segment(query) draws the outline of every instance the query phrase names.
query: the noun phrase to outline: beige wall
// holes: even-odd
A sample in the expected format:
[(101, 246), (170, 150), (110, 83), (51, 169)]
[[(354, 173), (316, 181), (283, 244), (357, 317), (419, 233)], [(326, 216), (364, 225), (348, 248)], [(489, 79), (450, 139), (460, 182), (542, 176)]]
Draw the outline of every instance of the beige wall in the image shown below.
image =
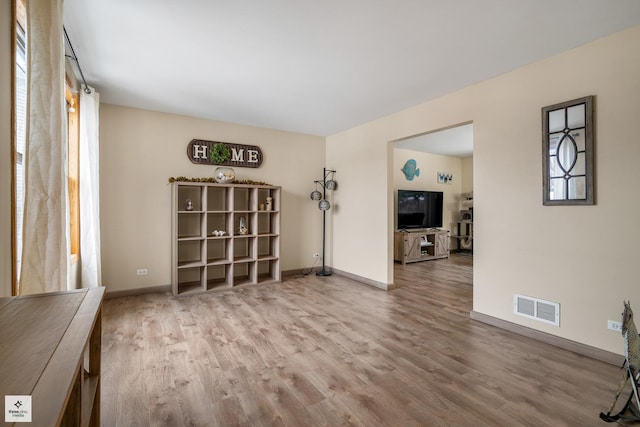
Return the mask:
[(462, 159), (462, 167), (461, 188), (461, 192), (464, 193), (473, 192), (473, 157), (466, 157)]
[[(395, 207), (395, 194), (398, 189), (413, 190), (443, 191), (443, 228), (454, 231), (453, 221), (457, 220), (460, 208), (459, 196), (461, 192), (462, 172), (462, 158), (440, 155), (395, 148), (393, 152), (394, 162), (393, 170), (394, 180), (394, 209)], [(412, 180), (407, 180), (402, 170), (408, 159), (415, 159), (421, 174)], [(452, 174), (454, 178), (451, 184), (437, 184), (437, 172), (447, 172)], [(397, 227), (395, 210), (393, 215), (394, 223), (394, 229)]]
[[(325, 149), (324, 138), (199, 119), (103, 104), (100, 115), (100, 134), (102, 265), (103, 283), (109, 292), (156, 286), (169, 285), (171, 274), (171, 188), (166, 181), (171, 176), (204, 177), (212, 176), (215, 166), (194, 165), (187, 159), (186, 148), (191, 138), (249, 144), (260, 146), (264, 156), (262, 166), (256, 169), (236, 168), (237, 178), (254, 180), (282, 186), (281, 247), (281, 267), (284, 271), (311, 266), (313, 252), (321, 252), (321, 214), (316, 204), (309, 199), (314, 180), (322, 177)], [(136, 269), (148, 269), (148, 276), (136, 276)]]
[[(622, 353), (620, 334), (606, 329), (607, 319), (619, 319), (623, 299), (629, 299), (640, 311), (640, 288), (634, 266), (639, 254), (640, 228), (633, 221), (640, 208), (640, 200), (635, 196), (640, 186), (640, 147), (635, 123), (640, 114), (640, 26), (597, 41), (415, 107), (327, 138), (327, 163), (342, 171), (342, 192), (335, 194), (341, 208), (333, 223), (334, 266), (374, 280), (391, 282), (393, 276), (391, 235), (392, 223), (393, 163), (389, 141), (470, 121), (474, 123), (473, 175), (475, 227), (474, 288), (474, 310), (482, 313), (600, 348)], [(543, 207), (541, 199), (541, 107), (592, 94), (596, 96), (596, 206)], [(561, 326), (555, 327), (513, 315), (513, 293), (520, 293), (561, 303)], [(352, 214), (361, 205), (373, 207), (365, 221)]]
[(12, 160), (11, 151), (12, 143), (11, 132), (12, 126), (11, 107), (12, 103), (11, 88), (13, 67), (12, 52), (12, 2), (3, 0), (0, 4), (0, 63), (3, 69), (0, 73), (0, 200), (4, 201), (0, 205), (0, 297), (11, 295), (12, 272), (11, 267), (12, 263), (11, 246), (12, 239), (11, 226), (11, 186)]
[[(338, 170), (339, 191), (333, 192), (330, 228), (333, 248), (327, 261), (337, 268), (384, 284), (393, 282), (392, 244), (394, 171), (393, 140), (474, 121), (473, 189), (476, 221), (474, 272), (474, 307), (476, 311), (604, 349), (621, 353), (620, 334), (606, 330), (606, 319), (618, 319), (623, 298), (640, 305), (640, 289), (634, 267), (639, 253), (640, 229), (633, 221), (640, 207), (636, 194), (640, 184), (640, 149), (635, 123), (640, 111), (640, 27), (636, 27), (404, 111), (326, 138), (322, 138), (105, 105), (101, 105), (101, 205), (103, 244), (103, 281), (110, 291), (169, 284), (170, 272), (170, 188), (166, 183), (168, 176), (208, 176), (207, 167), (189, 164), (184, 151), (191, 137), (261, 145), (266, 163), (259, 170), (239, 169), (239, 177), (266, 181), (283, 186), (282, 245), (282, 267), (285, 271), (310, 265), (311, 253), (320, 251), (321, 214), (308, 197), (313, 179), (319, 179), (326, 155), (327, 167)], [(541, 202), (540, 107), (591, 94), (596, 95), (596, 207), (543, 207)], [(0, 60), (6, 71), (0, 75), (0, 200), (10, 200), (11, 171), (10, 140), (10, 2), (0, 2)], [(557, 328), (512, 315), (513, 293), (520, 293), (561, 303), (561, 326)], [(7, 295), (10, 282), (10, 203), (0, 206), (0, 295)], [(135, 276), (136, 268), (148, 268), (149, 276)]]

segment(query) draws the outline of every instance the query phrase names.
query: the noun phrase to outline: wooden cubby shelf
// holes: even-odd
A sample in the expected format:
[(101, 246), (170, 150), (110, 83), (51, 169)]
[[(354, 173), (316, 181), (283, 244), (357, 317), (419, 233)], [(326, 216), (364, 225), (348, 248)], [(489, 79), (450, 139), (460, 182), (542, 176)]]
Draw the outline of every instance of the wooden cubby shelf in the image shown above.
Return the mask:
[[(173, 182), (172, 187), (172, 289), (173, 295), (184, 295), (232, 288), (241, 285), (280, 282), (280, 213), (281, 187), (264, 185)], [(267, 210), (266, 197), (272, 197), (271, 209)], [(246, 228), (246, 234), (241, 234), (241, 222)], [(191, 210), (187, 210), (187, 199), (191, 201)]]

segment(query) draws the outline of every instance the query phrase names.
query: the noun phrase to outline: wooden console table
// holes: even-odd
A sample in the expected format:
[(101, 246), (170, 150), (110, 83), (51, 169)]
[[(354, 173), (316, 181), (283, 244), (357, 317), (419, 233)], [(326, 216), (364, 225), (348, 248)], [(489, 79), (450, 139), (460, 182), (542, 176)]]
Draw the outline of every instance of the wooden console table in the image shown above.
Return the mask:
[[(14, 297), (0, 298), (0, 396), (3, 402), (6, 395), (32, 395), (32, 426), (100, 426), (100, 395), (101, 309), (105, 287), (64, 292)], [(5, 425), (13, 425), (4, 421), (4, 414), (0, 421)], [(15, 422), (15, 426), (26, 425)]]
[(449, 256), (449, 230), (419, 229), (415, 230), (401, 231), (394, 232), (394, 260), (403, 264), (434, 259), (445, 258)]

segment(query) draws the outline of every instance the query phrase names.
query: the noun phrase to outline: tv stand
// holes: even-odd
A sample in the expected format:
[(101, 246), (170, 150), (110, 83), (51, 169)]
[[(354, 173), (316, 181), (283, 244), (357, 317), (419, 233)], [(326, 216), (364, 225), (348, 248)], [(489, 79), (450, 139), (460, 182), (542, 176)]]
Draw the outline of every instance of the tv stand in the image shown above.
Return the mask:
[(404, 264), (414, 262), (445, 258), (449, 257), (449, 231), (438, 229), (410, 229), (412, 230), (396, 231), (394, 234), (394, 260)]

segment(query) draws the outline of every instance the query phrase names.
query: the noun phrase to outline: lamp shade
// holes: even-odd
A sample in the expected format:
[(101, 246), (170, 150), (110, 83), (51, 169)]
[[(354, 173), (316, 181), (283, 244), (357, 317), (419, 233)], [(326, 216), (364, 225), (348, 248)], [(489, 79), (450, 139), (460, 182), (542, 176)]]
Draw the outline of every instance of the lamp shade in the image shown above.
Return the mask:
[(327, 190), (331, 190), (332, 191), (336, 189), (337, 187), (337, 182), (333, 180), (328, 180), (325, 185)]
[(320, 210), (325, 211), (329, 210), (330, 209), (330, 205), (329, 201), (323, 199), (319, 201), (318, 206)]
[(317, 201), (321, 199), (322, 197), (321, 191), (315, 190), (311, 192), (310, 196), (311, 200)]

